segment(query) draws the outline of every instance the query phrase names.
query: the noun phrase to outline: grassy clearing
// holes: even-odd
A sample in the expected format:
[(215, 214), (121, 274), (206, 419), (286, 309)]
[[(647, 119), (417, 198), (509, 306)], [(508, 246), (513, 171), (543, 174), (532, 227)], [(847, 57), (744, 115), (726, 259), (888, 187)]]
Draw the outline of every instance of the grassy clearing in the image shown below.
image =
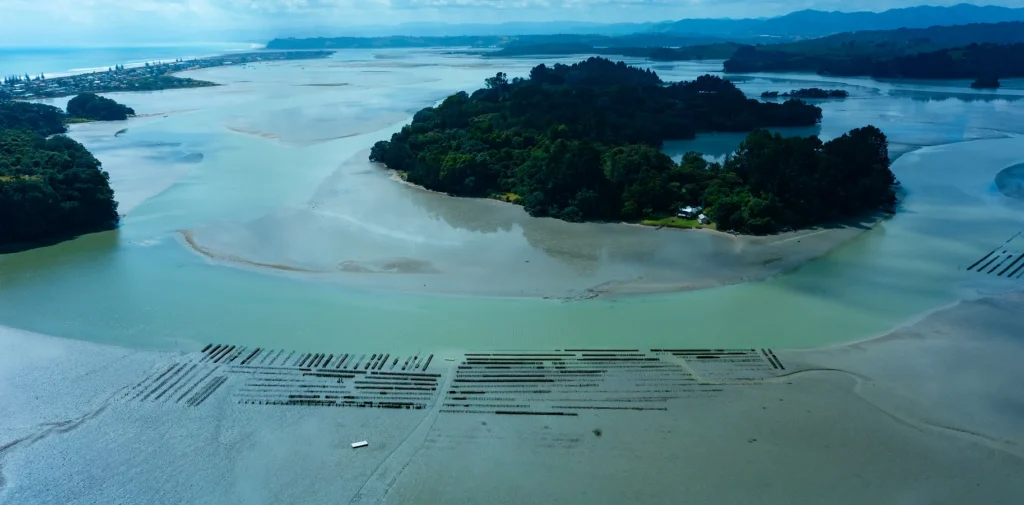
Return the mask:
[(510, 203), (515, 203), (522, 199), (520, 195), (514, 193), (508, 192), (509, 193), (504, 193), (492, 195), (492, 198), (502, 201)]
[(712, 229), (716, 229), (715, 223), (711, 223), (707, 225), (702, 225), (699, 221), (692, 219), (688, 219), (677, 217), (666, 217), (668, 218), (643, 220), (639, 223), (646, 226), (659, 227), (666, 227), (682, 229), (701, 229), (705, 228)]
[(396, 174), (404, 181), (408, 181), (408, 171), (396, 170)]
[(38, 175), (24, 176), (4, 176), (0, 175), (0, 182), (5, 182), (14, 181), (19, 179), (32, 180), (39, 180), (42, 178)]

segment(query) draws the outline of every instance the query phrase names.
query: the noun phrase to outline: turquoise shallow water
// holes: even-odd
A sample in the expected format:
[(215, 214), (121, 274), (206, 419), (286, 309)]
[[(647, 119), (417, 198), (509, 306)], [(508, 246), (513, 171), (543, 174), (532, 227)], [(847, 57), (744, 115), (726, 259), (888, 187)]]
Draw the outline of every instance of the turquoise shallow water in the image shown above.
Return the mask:
[[(322, 350), (410, 352), (449, 349), (536, 349), (590, 346), (599, 347), (815, 346), (866, 338), (979, 290), (1013, 289), (1021, 283), (968, 275), (960, 270), (1024, 226), (1020, 204), (995, 190), (994, 174), (1024, 160), (1019, 89), (1011, 82), (1001, 93), (972, 95), (961, 83), (876, 83), (859, 79), (819, 84), (820, 77), (797, 75), (736, 77), (747, 94), (824, 84), (851, 90), (850, 100), (823, 103), (825, 120), (815, 131), (828, 138), (870, 122), (886, 131), (907, 196), (900, 213), (823, 257), (774, 279), (713, 289), (571, 302), (541, 299), (525, 289), (586, 286), (622, 276), (673, 275), (674, 268), (721, 246), (714, 238), (685, 233), (653, 235), (619, 225), (567, 225), (527, 219), (517, 208), (417, 192), (389, 180), (377, 168), (352, 165), (373, 142), (386, 137), (419, 109), (459, 89), (472, 90), (500, 68), (513, 76), (526, 74), (533, 61), (486, 60), (421, 51), (346, 51), (329, 60), (208, 69), (189, 75), (226, 84), (218, 88), (117, 95), (142, 115), (125, 123), (82, 125), (71, 132), (106, 164), (126, 216), (119, 230), (0, 258), (0, 324), (67, 337), (145, 348), (197, 349), (209, 341)], [(316, 268), (343, 258), (371, 266), (397, 258), (427, 259), (442, 270), (436, 274), (308, 275), (236, 264), (231, 256), (297, 268)], [(697, 150), (722, 157), (742, 136), (713, 135), (671, 145), (675, 151)], [(665, 79), (689, 78), (715, 69), (712, 64), (657, 66)], [(200, 241), (223, 254), (220, 261), (211, 261), (186, 246), (177, 230), (193, 230)], [(526, 297), (482, 296), (499, 284), (522, 286)]]

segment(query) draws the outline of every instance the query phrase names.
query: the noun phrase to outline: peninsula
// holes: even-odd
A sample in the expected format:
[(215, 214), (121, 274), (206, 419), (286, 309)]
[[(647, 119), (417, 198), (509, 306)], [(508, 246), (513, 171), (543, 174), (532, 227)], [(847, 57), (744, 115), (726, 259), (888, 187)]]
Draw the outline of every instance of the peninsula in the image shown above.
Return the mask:
[[(769, 127), (815, 125), (821, 118), (821, 109), (796, 99), (774, 104), (749, 99), (731, 82), (708, 74), (690, 82), (664, 83), (655, 72), (595, 57), (573, 65), (536, 66), (527, 78), (508, 79), (504, 72), (486, 80), (485, 89), (452, 95), (437, 107), (423, 109), (392, 140), (378, 142), (371, 151), (369, 160), (383, 163), (412, 183), (454, 195), (498, 198), (523, 205), (531, 215), (573, 221), (630, 221), (655, 220), (676, 216), (680, 208), (701, 206), (720, 229), (759, 234), (815, 225), (893, 204), (894, 199), (886, 136), (875, 127), (862, 128), (824, 144), (817, 138), (784, 138), (759, 129)], [(664, 140), (693, 138), (698, 132), (746, 132), (755, 130), (725, 164), (709, 163), (693, 152), (677, 164), (658, 149)]]
[(1003, 78), (1024, 76), (1024, 22), (983, 24), (847, 33), (842, 33), (822, 38), (773, 45), (741, 46), (724, 64), (725, 71), (732, 73), (767, 72), (814, 72), (824, 75), (853, 76), (869, 76), (877, 78), (936, 79), (972, 79), (991, 76)]
[(89, 93), (101, 93), (135, 91), (148, 91), (215, 86), (212, 82), (172, 76), (177, 72), (213, 67), (271, 61), (328, 58), (334, 51), (279, 51), (275, 52), (258, 52), (231, 54), (212, 57), (157, 63), (149, 63), (135, 67), (115, 66), (106, 71), (52, 78), (48, 78), (44, 75), (32, 76), (9, 76), (0, 81), (0, 98), (13, 99), (27, 99), (50, 98)]
[(64, 135), (46, 136), (65, 131), (63, 110), (47, 105), (19, 102), (1, 102), (0, 107), (0, 224), (0, 250), (24, 248), (91, 232), (114, 228), (118, 221), (117, 206), (108, 176), (97, 159), (81, 144)]

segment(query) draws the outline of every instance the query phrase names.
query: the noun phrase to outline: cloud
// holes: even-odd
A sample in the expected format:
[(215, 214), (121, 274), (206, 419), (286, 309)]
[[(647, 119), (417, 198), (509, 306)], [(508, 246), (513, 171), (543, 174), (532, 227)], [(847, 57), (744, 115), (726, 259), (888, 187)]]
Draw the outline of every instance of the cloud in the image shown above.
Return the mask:
[[(0, 0), (3, 4), (0, 20), (0, 45), (110, 44), (146, 41), (151, 42), (252, 40), (282, 35), (338, 35), (349, 27), (363, 25), (391, 25), (405, 22), (432, 21), (483, 23), (518, 21), (566, 20), (599, 22), (652, 21), (698, 17), (753, 17), (777, 15), (805, 8), (828, 10), (881, 10), (918, 4), (922, 0), (863, 0), (855, 3), (843, 0), (32, 0)], [(977, 0), (971, 3), (1020, 6), (1021, 0)], [(955, 4), (964, 0), (931, 0), (932, 4)]]

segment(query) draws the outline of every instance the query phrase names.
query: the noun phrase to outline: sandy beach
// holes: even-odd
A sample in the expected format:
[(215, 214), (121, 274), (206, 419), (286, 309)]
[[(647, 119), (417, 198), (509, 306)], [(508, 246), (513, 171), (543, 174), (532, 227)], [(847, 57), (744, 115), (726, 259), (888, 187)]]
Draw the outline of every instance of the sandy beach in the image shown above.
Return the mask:
[[(632, 409), (594, 410), (593, 406), (614, 404), (614, 398), (584, 405), (585, 391), (574, 396), (578, 416), (517, 415), (451, 410), (456, 364), (479, 359), (463, 353), (438, 354), (423, 371), (437, 373), (441, 391), (418, 410), (241, 404), (246, 386), (224, 385), (198, 406), (186, 407), (155, 391), (174, 386), (167, 364), (197, 359), (198, 354), (145, 352), (65, 340), (8, 329), (0, 330), (0, 502), (44, 504), (146, 502), (155, 503), (469, 503), (485, 496), (493, 503), (625, 502), (676, 503), (680, 495), (701, 503), (749, 503), (753, 496), (767, 503), (989, 503), (1016, 503), (1024, 486), (1018, 477), (1024, 470), (1024, 434), (1019, 389), (1024, 373), (1017, 365), (1024, 356), (1021, 292), (965, 301), (874, 340), (822, 349), (770, 353), (785, 370), (764, 367), (757, 373), (660, 354), (659, 362), (691, 378), (692, 385), (669, 386), (660, 398), (637, 398)], [(620, 372), (602, 386), (615, 391), (646, 387)], [(540, 401), (521, 391), (508, 399), (510, 404)], [(354, 451), (349, 443), (367, 439), (369, 447)]]

